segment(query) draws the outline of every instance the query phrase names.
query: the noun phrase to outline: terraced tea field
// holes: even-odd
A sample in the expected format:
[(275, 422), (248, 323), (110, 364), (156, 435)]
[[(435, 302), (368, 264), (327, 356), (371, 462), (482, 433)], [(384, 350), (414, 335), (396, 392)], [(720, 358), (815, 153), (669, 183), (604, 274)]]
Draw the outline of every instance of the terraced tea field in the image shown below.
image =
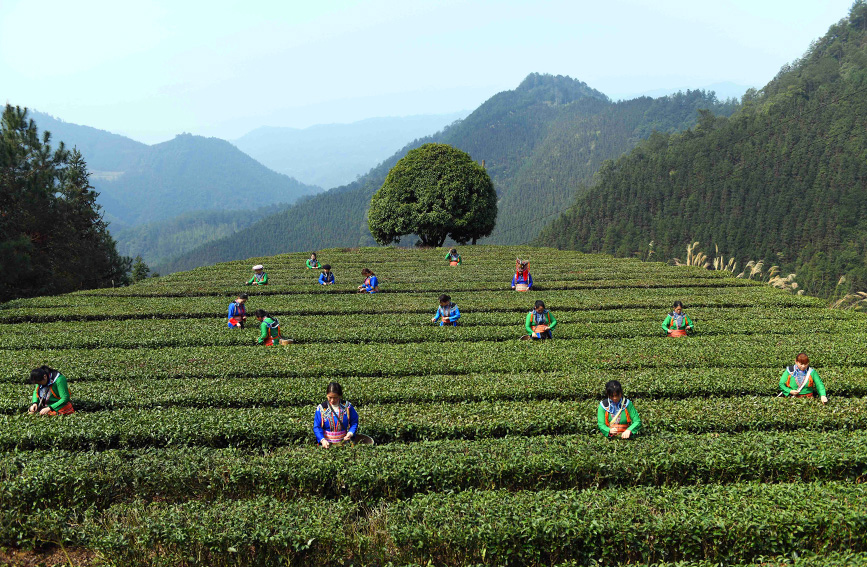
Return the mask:
[[(319, 260), (332, 265), (338, 284), (321, 287), (299, 253), (227, 263), (149, 281), (134, 286), (10, 302), (0, 306), (0, 564), (28, 549), (69, 549), (73, 562), (116, 565), (463, 564), (867, 565), (867, 315), (826, 309), (824, 302), (702, 270), (538, 248), (462, 247), (463, 266), (448, 267), (442, 250), (321, 250)], [(331, 380), (339, 381), (376, 446), (323, 449), (313, 444), (312, 415)], [(596, 408), (606, 380), (619, 379), (640, 413), (645, 429), (631, 441), (609, 441), (596, 432)], [(70, 378), (75, 415), (38, 419), (26, 414), (32, 387), (22, 384), (31, 367), (50, 364)], [(255, 347), (255, 318), (242, 331), (226, 329), (226, 308), (240, 290), (249, 292), (248, 311), (264, 308), (298, 344), (278, 347)], [(800, 350), (808, 353), (827, 386), (830, 403), (777, 398), (779, 374)], [(558, 320), (554, 341), (520, 341), (525, 313), (541, 298)], [(699, 332), (685, 339), (666, 338), (659, 326), (676, 298), (683, 301)], [(429, 322), (444, 291), (464, 313), (459, 328), (441, 328)], [(522, 294), (508, 290), (515, 257), (529, 258), (537, 290)], [(380, 277), (381, 295), (356, 295), (362, 267), (371, 267)], [(262, 262), (273, 284), (263, 288), (243, 287), (253, 264)]]

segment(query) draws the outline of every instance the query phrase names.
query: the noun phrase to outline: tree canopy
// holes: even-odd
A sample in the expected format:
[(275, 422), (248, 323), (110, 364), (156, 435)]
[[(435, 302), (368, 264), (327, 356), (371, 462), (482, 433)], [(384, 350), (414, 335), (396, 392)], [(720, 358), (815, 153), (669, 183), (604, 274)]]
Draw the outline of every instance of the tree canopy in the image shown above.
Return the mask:
[(492, 181), (483, 167), (472, 160), (468, 154), (445, 144), (430, 143), (408, 152), (389, 172), (383, 185), (372, 197), (368, 214), (368, 226), (375, 240), (382, 245), (397, 242), (404, 235), (417, 234), (422, 246), (441, 246), (448, 236), (462, 245), (488, 235), (494, 230), (497, 213), (497, 196)]
[(90, 185), (86, 162), (76, 148), (70, 152), (61, 142), (55, 151), (50, 148), (50, 134), (46, 132), (39, 136), (35, 123), (27, 118), (27, 110), (6, 105), (0, 125), (0, 252), (3, 263), (0, 272), (0, 296), (3, 300), (18, 297), (61, 293), (80, 289), (126, 284), (130, 260), (118, 254), (95, 201), (97, 196)]

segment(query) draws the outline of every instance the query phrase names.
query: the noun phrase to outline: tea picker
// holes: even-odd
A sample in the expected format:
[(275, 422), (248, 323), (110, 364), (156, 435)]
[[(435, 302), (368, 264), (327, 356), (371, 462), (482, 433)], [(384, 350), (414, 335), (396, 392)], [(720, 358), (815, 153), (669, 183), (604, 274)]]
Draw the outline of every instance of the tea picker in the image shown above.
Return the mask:
[(673, 311), (666, 317), (661, 326), (664, 331), (671, 337), (678, 337), (687, 336), (688, 332), (694, 331), (694, 324), (687, 314), (683, 310), (683, 303), (680, 301), (675, 301), (673, 305)]
[(623, 439), (628, 439), (641, 428), (641, 421), (637, 410), (629, 399), (624, 398), (621, 384), (616, 379), (606, 383), (606, 399), (602, 400), (597, 409), (597, 424), (600, 431), (609, 438), (613, 438), (619, 436)]
[(70, 391), (66, 379), (59, 371), (44, 365), (31, 371), (28, 382), (36, 385), (32, 398), (32, 404), (29, 409), (29, 413), (45, 416), (62, 415), (68, 415), (75, 412), (70, 400)]
[(343, 400), (343, 393), (342, 386), (336, 382), (330, 382), (326, 390), (326, 400), (317, 406), (314, 416), (313, 430), (318, 444), (324, 448), (328, 448), (335, 445), (352, 444), (359, 444), (374, 445), (374, 440), (368, 436), (358, 433), (359, 423), (359, 415), (352, 404)]
[(513, 278), (511, 285), (512, 290), (525, 292), (532, 288), (533, 282), (532, 276), (529, 272), (529, 261), (523, 261), (519, 258), (516, 258), (515, 276)]
[(246, 282), (246, 285), (268, 285), (268, 278), (267, 273), (265, 273), (263, 265), (259, 264), (252, 267), (254, 273), (252, 278)]
[(544, 340), (553, 338), (552, 331), (557, 324), (556, 320), (547, 308), (542, 300), (537, 300), (534, 305), (534, 309), (528, 312), (525, 319), (525, 329), (528, 334), (521, 337), (522, 340)]
[(825, 387), (817, 371), (809, 366), (809, 357), (803, 352), (798, 354), (794, 364), (785, 368), (780, 378), (779, 385), (781, 391), (777, 397), (783, 396), (801, 398), (799, 397), (813, 398), (817, 394), (824, 405), (828, 400)]

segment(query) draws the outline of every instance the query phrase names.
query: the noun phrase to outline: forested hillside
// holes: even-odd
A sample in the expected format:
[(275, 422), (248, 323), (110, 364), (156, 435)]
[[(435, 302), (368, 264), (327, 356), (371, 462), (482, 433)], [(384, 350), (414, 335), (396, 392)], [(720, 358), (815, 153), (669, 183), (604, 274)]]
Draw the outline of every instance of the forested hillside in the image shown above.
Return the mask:
[(691, 91), (658, 99), (642, 98), (614, 104), (603, 94), (570, 77), (531, 74), (514, 90), (497, 94), (462, 121), (432, 136), (414, 141), (359, 180), (308, 200), (237, 233), (194, 250), (161, 268), (169, 272), (236, 258), (328, 247), (370, 245), (374, 243), (367, 228), (365, 215), (371, 196), (382, 184), (389, 169), (409, 150), (429, 142), (447, 143), (469, 153), (478, 162), (484, 162), (500, 197), (497, 229), (485, 242), (507, 243), (524, 242), (536, 236), (547, 218), (569, 204), (578, 189), (589, 182), (600, 164), (629, 150), (654, 130), (677, 131), (694, 125), (699, 109), (708, 108), (719, 114), (731, 114), (737, 106), (734, 100), (720, 103), (711, 92)]
[(230, 235), (256, 222), (266, 216), (274, 214), (275, 209), (288, 207), (290, 205), (273, 205), (250, 211), (226, 210), (189, 212), (167, 220), (134, 226), (111, 232), (118, 242), (118, 250), (120, 254), (133, 257), (140, 255), (151, 266), (162, 264), (181, 254), (206, 242)]
[(33, 117), (40, 129), (50, 131), (55, 143), (62, 141), (69, 147), (77, 147), (88, 162), (92, 172), (91, 181), (99, 195), (98, 201), (103, 207), (113, 232), (129, 226), (174, 218), (184, 212), (220, 209), (240, 211), (257, 209), (265, 205), (293, 202), (302, 196), (319, 192), (320, 188), (302, 184), (288, 176), (271, 171), (224, 140), (184, 134), (164, 143), (149, 146), (119, 135), (89, 127), (64, 122), (48, 115), (36, 112)]
[(867, 288), (867, 24), (867, 4), (861, 0), (854, 5), (848, 18), (831, 27), (826, 35), (814, 43), (801, 59), (786, 67), (762, 90), (745, 94), (743, 107), (729, 119), (704, 114), (696, 128), (679, 134), (656, 135), (628, 155), (602, 168), (598, 183), (540, 235), (536, 243), (584, 251), (601, 251), (623, 256), (647, 253), (651, 240), (659, 259), (682, 255), (686, 244), (697, 240), (712, 254), (717, 246), (722, 254), (735, 257), (742, 264), (748, 259), (762, 260), (798, 274), (797, 283), (809, 293), (829, 296)]

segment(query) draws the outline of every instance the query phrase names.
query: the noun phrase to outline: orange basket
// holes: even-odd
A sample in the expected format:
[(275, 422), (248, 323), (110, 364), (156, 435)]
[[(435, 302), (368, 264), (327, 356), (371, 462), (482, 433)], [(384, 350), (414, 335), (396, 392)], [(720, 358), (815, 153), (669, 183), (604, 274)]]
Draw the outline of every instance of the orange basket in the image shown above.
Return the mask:
[(628, 424), (611, 424), (610, 427), (610, 435), (619, 435), (623, 433), (628, 428)]
[(677, 329), (669, 331), (669, 336), (674, 337), (682, 337), (687, 336), (687, 331), (682, 329)]
[(456, 261), (452, 260), (451, 262), (450, 260), (450, 266), (457, 266), (459, 265), (458, 261)]
[(541, 324), (533, 327), (532, 328), (533, 332), (536, 333), (542, 333), (550, 329), (549, 325)]
[(515, 287), (515, 291), (524, 292), (528, 291), (530, 287), (526, 284), (520, 283), (522, 284), (517, 284)]

